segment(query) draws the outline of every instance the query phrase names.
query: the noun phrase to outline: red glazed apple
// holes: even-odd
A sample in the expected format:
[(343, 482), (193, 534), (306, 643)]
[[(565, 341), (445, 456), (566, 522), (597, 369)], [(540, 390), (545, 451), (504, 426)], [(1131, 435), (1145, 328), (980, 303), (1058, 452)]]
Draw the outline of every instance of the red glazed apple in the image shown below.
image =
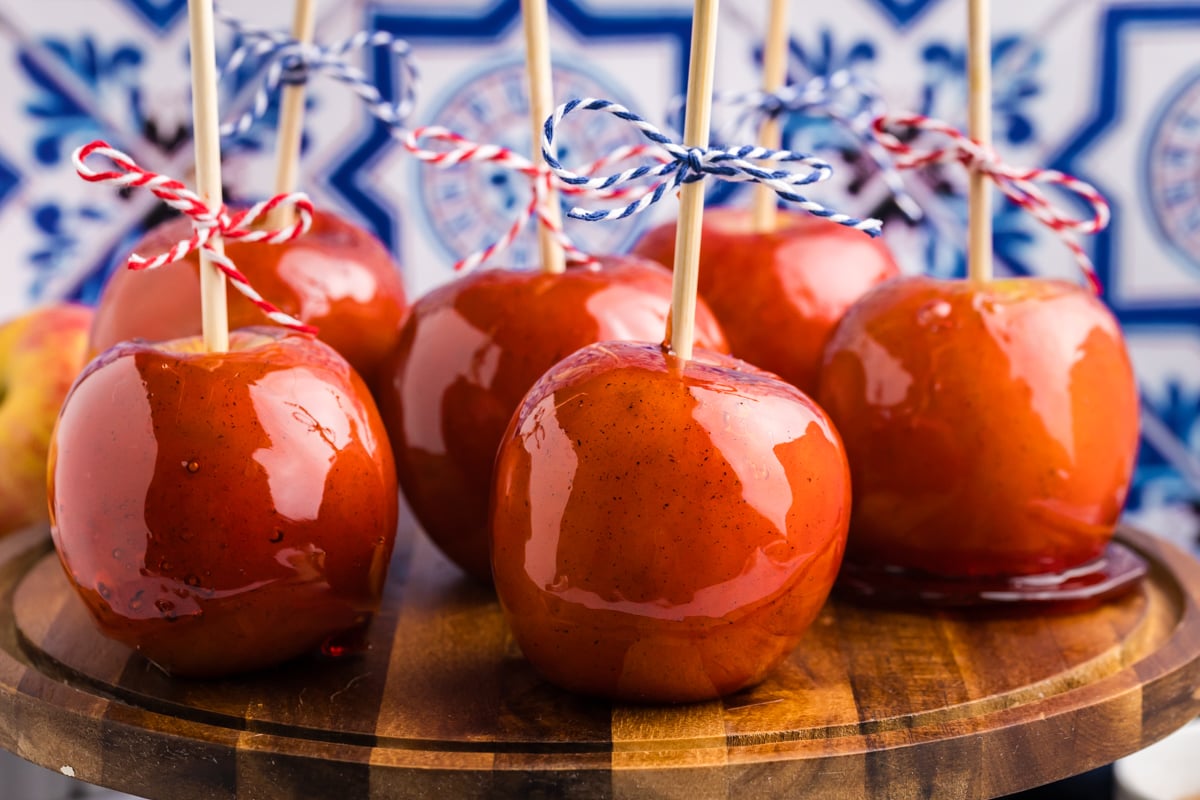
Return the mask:
[[(698, 288), (725, 332), (733, 355), (776, 374), (808, 393), (815, 392), (822, 351), (831, 331), (847, 308), (870, 288), (900, 273), (886, 245), (854, 230), (802, 212), (778, 211), (778, 230), (767, 234), (754, 232), (749, 211), (721, 208), (705, 211)], [(633, 251), (668, 266), (673, 265), (676, 231), (674, 222), (650, 230)]]
[(52, 430), (63, 400), (86, 360), (87, 337), (92, 317), (91, 309), (80, 305), (63, 303), (39, 307), (0, 325), (0, 535), (43, 521), (47, 518), (46, 478), (48, 448)]
[(555, 366), (529, 392), (509, 427), (497, 456), (492, 523), (494, 584), (515, 637), (531, 664), (551, 682), (570, 690), (625, 700), (660, 702), (696, 701), (727, 694), (760, 681), (790, 653), (825, 601), (841, 562), (849, 518), (850, 484), (846, 458), (837, 433), (821, 409), (794, 387), (731, 357), (697, 351), (694, 359), (683, 363), (654, 344), (607, 342), (586, 347)]
[(1121, 331), (1110, 312), (1086, 290), (1063, 282), (1037, 279), (1010, 279), (981, 283), (915, 277), (897, 280), (873, 290), (851, 308), (834, 333), (825, 353), (818, 398), (843, 435), (852, 468), (854, 499), (848, 560), (957, 577), (1033, 574), (1064, 570), (1098, 556), (1109, 540), (1128, 490), (1138, 443), (1138, 392)]
[[(280, 245), (226, 243), (226, 251), (252, 285), (283, 311), (319, 328), (319, 337), (340, 352), (368, 382), (395, 344), (398, 328), (407, 305), (399, 273), (384, 247), (369, 233), (328, 212), (316, 212), (311, 230), (299, 239)], [(158, 341), (198, 335), (201, 331), (198, 257), (193, 253), (186, 262), (148, 271), (117, 270), (108, 281), (98, 304), (90, 344), (93, 355), (123, 340), (137, 338)], [(150, 231), (132, 252), (158, 254), (190, 235), (190, 221), (178, 217)], [(229, 327), (233, 328), (270, 323), (261, 312), (237, 292), (229, 291)]]
[(267, 327), (232, 332), (229, 353), (204, 353), (199, 339), (120, 343), (85, 368), (64, 404), (52, 442), (50, 472), (52, 534), (66, 572), (105, 633), (130, 646), (173, 675), (209, 677), (266, 667), (313, 649), (335, 634), (362, 625), (378, 605), (397, 524), (397, 495), (391, 451), (378, 414), (363, 381), (335, 351), (311, 337)]
[[(422, 527), (450, 559), (476, 578), (490, 583), (487, 518), (493, 463), (503, 433), (525, 393), (548, 368), (582, 346), (605, 339), (658, 340), (663, 337), (671, 290), (671, 275), (654, 263), (630, 257), (605, 257), (599, 269), (573, 266), (557, 276), (537, 271), (488, 270), (476, 272), (433, 291), (418, 300), (402, 327), (399, 345), (376, 393), (395, 451), (400, 485)], [(697, 309), (698, 343), (716, 350), (726, 349), (720, 332), (707, 309)]]

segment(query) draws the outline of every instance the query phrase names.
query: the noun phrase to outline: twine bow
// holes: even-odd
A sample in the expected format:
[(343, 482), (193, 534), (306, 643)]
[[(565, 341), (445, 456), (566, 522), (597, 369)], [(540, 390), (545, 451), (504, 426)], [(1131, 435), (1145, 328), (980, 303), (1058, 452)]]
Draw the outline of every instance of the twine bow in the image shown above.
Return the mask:
[[(349, 37), (327, 45), (299, 42), (286, 33), (250, 26), (217, 8), (217, 15), (239, 35), (241, 42), (221, 70), (222, 77), (237, 70), (248, 58), (266, 58), (268, 65), (265, 80), (256, 94), (251, 108), (237, 118), (222, 125), (221, 135), (243, 134), (267, 112), (271, 97), (282, 84), (305, 83), (311, 75), (322, 73), (349, 86), (366, 104), (369, 112), (386, 125), (394, 129), (402, 126), (414, 107), (418, 73), (411, 56), (409, 43), (383, 31), (360, 31)], [(363, 72), (348, 61), (349, 53), (370, 48), (387, 48), (401, 69), (401, 93), (398, 102), (388, 102)]]
[[(229, 280), (234, 287), (277, 324), (302, 332), (315, 333), (316, 329), (283, 312), (260, 295), (226, 255), (213, 249), (211, 243), (217, 236), (232, 241), (277, 244), (293, 240), (307, 232), (312, 225), (313, 205), (304, 193), (294, 193), (278, 195), (231, 214), (225, 206), (213, 208), (179, 181), (141, 168), (129, 156), (98, 139), (76, 150), (71, 157), (77, 173), (83, 180), (94, 183), (111, 183), (120, 187), (145, 187), (170, 206), (191, 220), (192, 232), (190, 237), (175, 244), (167, 252), (148, 258), (135, 253), (127, 259), (127, 268), (134, 270), (149, 270), (182, 260), (191, 252), (203, 249), (211, 261)], [(277, 230), (255, 229), (254, 224), (278, 206), (293, 205), (297, 213), (295, 223)], [(117, 168), (101, 171), (89, 167), (86, 162), (93, 154), (109, 159)]]
[[(562, 247), (568, 262), (593, 265), (596, 261), (573, 244), (560, 225), (545, 212), (553, 190), (572, 195), (586, 194), (601, 199), (621, 198), (642, 191), (637, 187), (622, 187), (598, 190), (569, 185), (555, 176), (545, 164), (538, 164), (508, 148), (493, 144), (480, 144), (444, 127), (426, 126), (404, 134), (401, 138), (404, 147), (419, 160), (439, 168), (449, 168), (463, 163), (480, 162), (493, 164), (525, 176), (529, 181), (532, 189), (530, 201), (518, 214), (511, 225), (497, 241), (460, 259), (454, 266), (454, 270), (463, 271), (473, 269), (509, 246), (534, 216), (548, 229)], [(647, 155), (651, 148), (638, 145), (621, 147), (584, 168), (584, 174), (590, 174), (613, 163)], [(422, 139), (449, 145), (449, 149), (429, 150), (421, 146)]]
[[(796, 188), (826, 180), (832, 175), (832, 168), (826, 161), (801, 153), (750, 146), (728, 148), (712, 147), (687, 147), (673, 142), (657, 128), (625, 107), (608, 100), (588, 98), (572, 100), (558, 107), (544, 124), (542, 144), (544, 158), (550, 168), (566, 185), (601, 192), (624, 188), (632, 182), (650, 180), (652, 187), (631, 204), (609, 210), (592, 210), (576, 207), (568, 210), (568, 217), (590, 221), (605, 221), (625, 218), (643, 211), (683, 184), (699, 181), (710, 175), (729, 181), (754, 182), (768, 186), (778, 195), (812, 214), (877, 237), (882, 223), (876, 219), (860, 219), (834, 211), (797, 193)], [(564, 118), (575, 110), (606, 112), (635, 126), (645, 138), (666, 152), (664, 163), (639, 166), (610, 176), (592, 177), (566, 169), (558, 160), (555, 139), (558, 127)], [(804, 171), (763, 168), (755, 161), (804, 167)]]
[(740, 131), (753, 122), (756, 129), (764, 120), (792, 114), (825, 117), (834, 122), (857, 140), (865, 153), (874, 163), (879, 174), (903, 213), (913, 221), (921, 220), (923, 211), (906, 189), (889, 153), (874, 137), (873, 121), (886, 113), (886, 107), (878, 88), (874, 83), (845, 68), (826, 76), (816, 76), (802, 84), (785, 86), (774, 92), (718, 93), (713, 101), (740, 110), (733, 125)]
[[(882, 146), (897, 155), (896, 166), (901, 169), (913, 169), (936, 163), (955, 162), (988, 176), (1007, 197), (1057, 234), (1074, 256), (1089, 285), (1098, 295), (1102, 287), (1090, 259), (1073, 234), (1096, 234), (1108, 225), (1111, 215), (1109, 204), (1094, 186), (1086, 182), (1056, 170), (1012, 167), (1004, 163), (994, 151), (979, 144), (945, 122), (914, 114), (880, 116), (872, 123), (875, 136)], [(1092, 208), (1091, 217), (1074, 217), (1051, 202), (1039, 184), (1053, 185), (1080, 198)], [(939, 136), (947, 141), (942, 146), (919, 148), (901, 141), (894, 132), (903, 129)]]

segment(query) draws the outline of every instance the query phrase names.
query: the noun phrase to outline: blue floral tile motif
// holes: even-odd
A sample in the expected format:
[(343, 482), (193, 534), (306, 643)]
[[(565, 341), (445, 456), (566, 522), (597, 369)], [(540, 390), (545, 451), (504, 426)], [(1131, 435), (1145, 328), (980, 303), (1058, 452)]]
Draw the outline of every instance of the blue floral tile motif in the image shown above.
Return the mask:
[(153, 26), (161, 31), (169, 28), (182, 18), (186, 9), (187, 0), (120, 0)]
[(41, 242), (33, 252), (27, 254), (27, 261), (34, 267), (34, 278), (29, 287), (29, 299), (35, 302), (41, 299), (46, 285), (68, 263), (76, 257), (81, 243), (78, 237), (73, 233), (75, 221), (96, 221), (106, 219), (108, 215), (99, 207), (91, 205), (69, 207), (50, 202), (35, 205), (29, 210), (33, 229), (41, 235)]
[[(787, 71), (787, 83), (800, 84), (814, 77), (827, 77), (842, 69), (857, 71), (876, 61), (876, 45), (865, 39), (857, 39), (843, 46), (835, 42), (834, 35), (827, 27), (819, 32), (816, 47), (807, 47), (793, 36), (789, 41), (789, 61)], [(756, 50), (754, 58), (757, 65), (761, 66), (763, 62), (763, 49), (760, 45)]]
[[(993, 111), (996, 140), (1003, 144), (1018, 146), (1029, 144), (1036, 138), (1036, 129), (1026, 105), (1041, 92), (1037, 74), (1042, 62), (1041, 49), (1030, 46), (1027, 40), (1015, 35), (995, 39), (992, 50), (993, 82)], [(921, 58), (925, 71), (919, 107), (920, 113), (930, 116), (944, 116), (942, 108), (963, 109), (966, 96), (966, 54), (964, 46), (933, 41), (922, 50)]]
[[(125, 107), (111, 111), (133, 121), (139, 131), (145, 129), (148, 122), (139, 74), (144, 60), (142, 49), (131, 43), (122, 45), (107, 53), (100, 50), (90, 35), (73, 43), (53, 38), (43, 40), (38, 47), (22, 47), (18, 59), (21, 72), (34, 89), (34, 97), (25, 106), (26, 113), (38, 123), (41, 133), (30, 142), (34, 160), (45, 166), (56, 166), (65, 161), (70, 150), (87, 139), (105, 133), (95, 106), (100, 87), (106, 88), (105, 95), (111, 97), (114, 84), (125, 101)], [(55, 67), (67, 68), (79, 81), (79, 86), (91, 91), (91, 96), (55, 76)], [(56, 59), (56, 64), (46, 63), (49, 58)]]

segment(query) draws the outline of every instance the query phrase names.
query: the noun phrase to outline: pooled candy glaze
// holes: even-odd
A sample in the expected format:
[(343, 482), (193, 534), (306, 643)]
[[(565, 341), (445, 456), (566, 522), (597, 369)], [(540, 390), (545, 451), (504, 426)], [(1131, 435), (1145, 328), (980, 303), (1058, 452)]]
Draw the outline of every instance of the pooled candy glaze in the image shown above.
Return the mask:
[[(384, 247), (369, 233), (330, 213), (316, 212), (310, 232), (282, 246), (226, 242), (226, 252), (255, 289), (285, 312), (319, 328), (318, 336), (345, 357), (368, 382), (394, 346), (407, 304), (399, 272)], [(174, 264), (150, 271), (119, 269), (110, 277), (96, 309), (90, 344), (93, 355), (121, 341), (137, 338), (160, 342), (199, 334), (201, 330), (198, 257), (192, 253), (185, 264)], [(151, 256), (166, 251), (174, 244), (190, 235), (190, 220), (178, 217), (150, 231), (131, 251)], [(237, 292), (228, 291), (230, 328), (269, 324), (263, 313)]]
[[(473, 577), (490, 583), (491, 571), (488, 556), (487, 513), (496, 450), (503, 433), (526, 391), (547, 369), (582, 346), (604, 339), (658, 341), (663, 337), (670, 299), (671, 275), (656, 264), (630, 257), (605, 257), (599, 269), (572, 266), (557, 276), (534, 271), (480, 270), (422, 296), (404, 324), (397, 349), (375, 391), (395, 450), (400, 485), (420, 524), (441, 550)], [(698, 342), (715, 349), (726, 350), (724, 338), (706, 308), (697, 312)]]
[(919, 277), (896, 280), (869, 293), (846, 314), (826, 349), (818, 399), (839, 428), (850, 459), (855, 496), (847, 560), (960, 577), (1030, 574), (1061, 571), (1096, 558), (1109, 541), (1129, 488), (1138, 443), (1138, 397), (1130, 362), (1117, 322), (1102, 304), (1084, 289), (1058, 281), (1027, 279), (997, 280), (984, 285)]
[(201, 353), (198, 340), (120, 344), (91, 363), (75, 384), (63, 408), (51, 448), (50, 493), (53, 538), (67, 574), (103, 630), (172, 674), (207, 677), (264, 667), (319, 647), (329, 637), (365, 623), (379, 603), (397, 524), (397, 495), (390, 445), (364, 383), (342, 358), (321, 342), (280, 329), (262, 328), (232, 332), (229, 353)]
[[(769, 233), (754, 232), (749, 211), (719, 208), (705, 211), (698, 289), (721, 325), (734, 355), (775, 374), (811, 394), (815, 392), (823, 347), (844, 311), (870, 288), (900, 273), (885, 244), (860, 232), (805, 213), (779, 211), (777, 231)], [(670, 223), (650, 230), (634, 248), (635, 253), (670, 266), (674, 258), (676, 224)]]
[(529, 391), (503, 440), (497, 459), (492, 521), (495, 586), (518, 644), (536, 669), (554, 684), (583, 693), (647, 702), (685, 702), (721, 696), (761, 681), (793, 648), (819, 611), (833, 583), (844, 549), (850, 498), (849, 475), (841, 442), (825, 414), (796, 388), (727, 356), (700, 351), (684, 364), (655, 345), (607, 342), (587, 347), (557, 365)]

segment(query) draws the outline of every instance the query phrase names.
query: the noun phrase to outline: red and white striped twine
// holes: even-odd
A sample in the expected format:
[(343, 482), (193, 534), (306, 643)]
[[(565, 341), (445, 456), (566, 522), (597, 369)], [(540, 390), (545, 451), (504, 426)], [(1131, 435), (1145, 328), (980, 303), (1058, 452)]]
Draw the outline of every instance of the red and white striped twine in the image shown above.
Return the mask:
[[(316, 329), (285, 313), (262, 297), (228, 257), (212, 248), (211, 241), (217, 236), (232, 241), (278, 244), (293, 240), (307, 232), (311, 227), (314, 210), (312, 203), (303, 192), (278, 195), (231, 214), (225, 206), (213, 209), (180, 181), (141, 168), (128, 156), (99, 139), (75, 150), (72, 159), (77, 173), (85, 182), (110, 183), (122, 187), (144, 187), (192, 221), (192, 235), (177, 243), (164, 253), (148, 258), (133, 253), (127, 260), (127, 268), (134, 270), (154, 269), (183, 259), (191, 252), (203, 249), (213, 264), (227, 277), (234, 287), (276, 324), (305, 333), (316, 333)], [(278, 206), (293, 205), (297, 213), (295, 223), (277, 230), (256, 229), (254, 224)], [(99, 171), (87, 166), (86, 161), (92, 154), (108, 158), (118, 169)]]
[[(594, 264), (596, 259), (582, 251), (572, 243), (560, 224), (549, 216), (545, 209), (553, 191), (569, 195), (585, 195), (601, 199), (620, 199), (647, 191), (643, 188), (622, 187), (608, 190), (597, 190), (565, 184), (543, 164), (534, 162), (510, 149), (498, 145), (476, 143), (453, 131), (439, 126), (426, 126), (402, 133), (403, 146), (419, 160), (439, 168), (449, 168), (463, 163), (484, 162), (501, 166), (524, 176), (531, 182), (531, 199), (497, 241), (460, 259), (454, 266), (455, 271), (467, 271), (477, 267), (508, 247), (535, 215), (562, 246), (569, 263)], [(627, 145), (619, 148), (585, 167), (584, 174), (591, 174), (611, 164), (629, 159), (647, 156), (665, 161), (667, 156), (655, 148), (643, 145)], [(447, 150), (430, 150), (421, 146), (422, 139), (450, 146)]]
[[(1084, 249), (1072, 234), (1095, 234), (1107, 226), (1111, 217), (1110, 207), (1098, 190), (1091, 184), (1056, 170), (1012, 167), (1002, 162), (994, 151), (981, 145), (947, 123), (916, 114), (892, 114), (875, 118), (872, 128), (881, 145), (897, 156), (895, 167), (913, 169), (940, 162), (957, 161), (971, 170), (977, 170), (991, 178), (1005, 195), (1057, 234), (1074, 255), (1081, 270), (1094, 292), (1100, 295), (1102, 288), (1091, 261)], [(1077, 196), (1092, 207), (1091, 217), (1074, 218), (1052, 203), (1038, 184), (1051, 184)], [(912, 129), (945, 137), (950, 141), (941, 148), (918, 148), (901, 141), (893, 131)]]

